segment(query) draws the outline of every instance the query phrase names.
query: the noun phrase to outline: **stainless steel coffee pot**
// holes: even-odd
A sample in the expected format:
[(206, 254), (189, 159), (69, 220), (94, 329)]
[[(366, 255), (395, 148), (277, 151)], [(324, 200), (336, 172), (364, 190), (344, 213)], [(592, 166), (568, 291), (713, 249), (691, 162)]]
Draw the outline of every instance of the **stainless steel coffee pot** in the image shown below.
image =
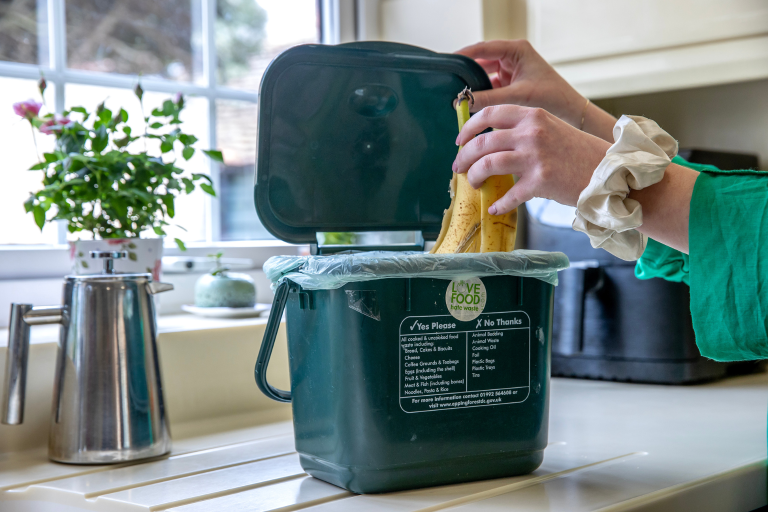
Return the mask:
[(113, 463), (157, 456), (169, 452), (171, 443), (164, 404), (156, 342), (157, 330), (153, 294), (174, 289), (172, 285), (153, 281), (151, 274), (115, 274), (112, 259), (126, 257), (126, 252), (93, 252), (90, 256), (104, 259), (104, 273), (99, 275), (66, 276), (62, 306), (34, 307), (28, 304), (12, 304), (1, 423), (15, 425), (23, 423), (30, 325), (61, 323), (49, 439), (49, 457), (55, 461), (79, 464)]

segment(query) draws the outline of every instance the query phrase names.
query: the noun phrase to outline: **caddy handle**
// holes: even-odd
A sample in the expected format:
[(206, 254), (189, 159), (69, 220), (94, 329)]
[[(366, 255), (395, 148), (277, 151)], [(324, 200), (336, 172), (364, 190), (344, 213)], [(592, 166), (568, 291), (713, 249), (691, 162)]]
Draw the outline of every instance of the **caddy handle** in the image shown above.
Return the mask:
[(255, 377), (256, 383), (260, 390), (268, 397), (279, 402), (291, 402), (291, 392), (278, 389), (271, 385), (267, 380), (267, 371), (283, 312), (285, 308), (289, 292), (290, 286), (287, 280), (279, 284), (277, 288), (258, 356), (255, 368)]

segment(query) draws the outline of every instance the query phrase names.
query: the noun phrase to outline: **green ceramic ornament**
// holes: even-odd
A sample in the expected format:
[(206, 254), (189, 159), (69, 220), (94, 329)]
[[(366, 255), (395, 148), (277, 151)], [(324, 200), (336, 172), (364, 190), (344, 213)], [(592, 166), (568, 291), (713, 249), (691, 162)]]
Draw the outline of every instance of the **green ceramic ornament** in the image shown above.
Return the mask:
[(253, 280), (248, 274), (230, 272), (219, 264), (221, 253), (215, 255), (217, 267), (212, 273), (201, 276), (197, 281), (195, 287), (195, 305), (199, 307), (229, 307), (234, 308), (253, 307), (256, 302), (256, 288)]

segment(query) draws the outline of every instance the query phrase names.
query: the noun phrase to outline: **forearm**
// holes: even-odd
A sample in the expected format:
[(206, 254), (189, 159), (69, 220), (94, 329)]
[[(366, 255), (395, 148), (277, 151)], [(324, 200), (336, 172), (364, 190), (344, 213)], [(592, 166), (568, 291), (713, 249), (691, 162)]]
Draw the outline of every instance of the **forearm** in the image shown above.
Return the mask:
[(689, 250), (688, 231), (690, 206), (694, 185), (700, 173), (692, 169), (675, 164), (670, 164), (667, 168), (663, 179), (658, 183), (642, 190), (631, 190), (629, 197), (636, 200), (642, 205), (643, 219), (643, 224), (638, 230), (661, 243), (687, 254)]
[[(610, 114), (598, 106), (590, 102), (584, 114), (584, 120), (582, 128), (584, 132), (589, 133), (602, 139), (612, 144), (614, 143), (613, 132), (613, 128), (617, 120), (614, 116)], [(580, 126), (576, 125), (577, 129)]]

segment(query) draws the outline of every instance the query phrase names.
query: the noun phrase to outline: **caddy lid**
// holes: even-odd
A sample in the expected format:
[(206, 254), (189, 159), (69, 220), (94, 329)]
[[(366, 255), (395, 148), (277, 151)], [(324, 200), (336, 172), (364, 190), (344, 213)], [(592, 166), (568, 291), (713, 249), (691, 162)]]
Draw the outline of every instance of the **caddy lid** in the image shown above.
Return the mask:
[(315, 243), (317, 232), (348, 231), (421, 231), (426, 240), (437, 239), (443, 215), (450, 202), (448, 191), (452, 163), (457, 149), (454, 142), (458, 132), (453, 100), (466, 85), (476, 91), (492, 88), (485, 71), (471, 59), (456, 54), (441, 54), (408, 45), (380, 42), (360, 42), (334, 46), (306, 45), (295, 47), (281, 54), (267, 67), (260, 85), (257, 168), (254, 194), (257, 212), (265, 228), (278, 238), (291, 243)]

